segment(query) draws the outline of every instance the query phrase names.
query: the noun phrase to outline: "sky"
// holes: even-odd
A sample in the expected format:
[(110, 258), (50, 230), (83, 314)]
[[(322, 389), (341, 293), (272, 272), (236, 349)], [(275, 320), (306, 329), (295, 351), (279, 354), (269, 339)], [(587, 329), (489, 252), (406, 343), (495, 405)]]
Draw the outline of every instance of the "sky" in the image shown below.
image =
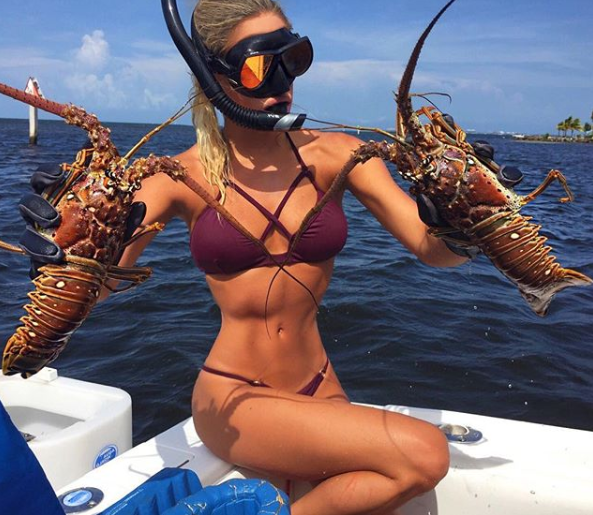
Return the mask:
[[(453, 101), (435, 98), (440, 109), (453, 115), (463, 129), (484, 132), (556, 133), (556, 125), (570, 115), (589, 122), (593, 108), (593, 3), (589, 0), (457, 0), (436, 26), (427, 41), (419, 61), (412, 88), (416, 92), (437, 91), (451, 94)], [(186, 101), (191, 84), (189, 70), (171, 42), (162, 15), (160, 0), (24, 0), (0, 3), (0, 81), (23, 89), (30, 75), (37, 77), (46, 96), (59, 102), (71, 102), (97, 114), (102, 121), (159, 123), (169, 117)], [(312, 68), (295, 82), (295, 112), (305, 112), (314, 117), (342, 123), (390, 128), (394, 126), (395, 108), (393, 94), (417, 38), (446, 0), (286, 0), (280, 1), (298, 33), (310, 37), (316, 53)], [(27, 118), (28, 110), (22, 103), (1, 97), (0, 118)], [(182, 20), (189, 22), (194, 1), (178, 0)], [(192, 123), (188, 116), (182, 123)]]

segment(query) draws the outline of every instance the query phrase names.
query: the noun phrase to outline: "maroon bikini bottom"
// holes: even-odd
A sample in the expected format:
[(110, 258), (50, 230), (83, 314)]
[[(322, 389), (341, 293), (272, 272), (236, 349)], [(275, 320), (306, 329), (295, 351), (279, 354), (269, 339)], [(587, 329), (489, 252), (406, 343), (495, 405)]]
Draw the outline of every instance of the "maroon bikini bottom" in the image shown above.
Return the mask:
[[(301, 395), (312, 396), (315, 394), (325, 377), (329, 364), (329, 359), (327, 359), (325, 364), (321, 371), (316, 374), (310, 382), (296, 393)], [(240, 375), (221, 371), (204, 365), (202, 368), (203, 371), (216, 375), (237, 380), (242, 381), (254, 387), (263, 387), (270, 388), (271, 386), (261, 381), (252, 380)]]

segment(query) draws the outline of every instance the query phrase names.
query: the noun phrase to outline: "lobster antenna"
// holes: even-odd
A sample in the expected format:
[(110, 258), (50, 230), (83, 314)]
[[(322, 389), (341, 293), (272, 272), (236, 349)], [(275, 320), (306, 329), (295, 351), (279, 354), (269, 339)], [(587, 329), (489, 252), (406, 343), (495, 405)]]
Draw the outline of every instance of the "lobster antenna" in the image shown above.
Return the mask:
[(409, 97), (412, 79), (421, 51), (425, 41), (433, 28), (440, 18), (445, 12), (456, 0), (450, 0), (439, 12), (433, 19), (424, 31), (417, 42), (403, 74), (398, 93), (398, 97), (405, 98)]
[(321, 130), (344, 129), (349, 129), (357, 131), (368, 132), (372, 132), (380, 134), (390, 139), (395, 141), (403, 146), (407, 146), (411, 149), (414, 147), (401, 138), (385, 130), (373, 127), (366, 127), (364, 126), (343, 124), (320, 120), (311, 118), (306, 118), (310, 121), (326, 125), (328, 126), (317, 130)]
[(427, 93), (414, 93), (409, 95), (410, 99), (412, 97), (419, 97), (425, 100), (430, 104), (436, 109), (440, 111), (442, 111), (437, 105), (428, 98), (429, 95), (433, 95), (444, 96), (448, 98), (451, 104), (452, 102), (452, 98), (450, 94), (439, 92), (429, 92)]
[(177, 112), (164, 122), (157, 126), (144, 136), (142, 137), (140, 141), (129, 150), (126, 155), (121, 158), (117, 166), (127, 163), (134, 154), (155, 135), (191, 110), (193, 106), (189, 105), (194, 99), (196, 95), (192, 95), (186, 102)]
[(69, 106), (66, 104), (62, 104), (35, 96), (2, 83), (0, 83), (0, 93), (42, 110), (63, 118), (65, 117), (64, 112)]

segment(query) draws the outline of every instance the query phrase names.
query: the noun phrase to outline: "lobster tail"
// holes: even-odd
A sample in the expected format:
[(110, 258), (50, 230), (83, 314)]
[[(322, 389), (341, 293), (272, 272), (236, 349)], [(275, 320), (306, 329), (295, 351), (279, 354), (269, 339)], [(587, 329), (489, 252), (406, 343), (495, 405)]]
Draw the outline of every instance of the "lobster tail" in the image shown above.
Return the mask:
[(410, 90), (413, 77), (418, 60), (423, 46), (427, 38), (434, 26), (447, 9), (456, 1), (450, 0), (439, 12), (433, 19), (422, 34), (415, 46), (403, 74), (397, 94), (398, 120), (395, 127), (403, 125), (411, 136), (415, 146), (427, 150), (440, 146), (438, 140), (425, 130), (413, 108), (410, 96)]
[(546, 287), (537, 289), (534, 293), (530, 288), (526, 289), (519, 285), (519, 289), (521, 294), (536, 314), (540, 316), (546, 316), (548, 307), (556, 293), (568, 287), (575, 286), (585, 286), (593, 282), (589, 277), (574, 270), (562, 268), (558, 263), (554, 263), (558, 268), (553, 280)]
[(65, 104), (62, 104), (33, 95), (1, 83), (0, 84), (0, 93), (37, 108), (64, 118), (66, 117), (66, 111), (69, 106)]
[(32, 301), (24, 307), (27, 314), (20, 319), (23, 325), (19, 327), (7, 343), (2, 360), (2, 370), (5, 375), (20, 373), (25, 377), (29, 377), (56, 359), (68, 342), (72, 334), (84, 321), (97, 301), (107, 270), (101, 265), (85, 266), (70, 264), (66, 266), (46, 265), (40, 269), (41, 274), (34, 282), (36, 289), (28, 295)]
[(593, 282), (589, 277), (574, 270), (564, 268), (556, 262), (554, 256), (548, 255), (553, 248), (543, 245), (548, 239), (538, 234), (541, 226), (530, 223), (530, 217), (524, 217), (515, 212), (497, 215), (475, 226), (472, 232), (476, 242), (484, 253), (504, 275), (517, 285), (522, 295), (536, 314), (540, 316), (545, 316), (550, 303), (556, 293), (571, 286), (587, 285)]

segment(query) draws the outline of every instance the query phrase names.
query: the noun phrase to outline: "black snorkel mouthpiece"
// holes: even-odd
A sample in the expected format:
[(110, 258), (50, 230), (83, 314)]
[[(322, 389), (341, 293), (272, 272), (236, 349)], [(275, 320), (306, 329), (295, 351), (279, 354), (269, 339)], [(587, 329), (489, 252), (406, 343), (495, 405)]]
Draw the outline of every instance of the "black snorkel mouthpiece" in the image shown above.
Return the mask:
[(284, 131), (297, 130), (301, 128), (306, 118), (306, 114), (297, 114), (293, 113), (281, 114), (244, 108), (229, 98), (215, 78), (208, 66), (207, 61), (208, 52), (192, 25), (193, 42), (187, 33), (181, 21), (175, 0), (162, 0), (162, 7), (165, 20), (170, 34), (175, 45), (193, 73), (205, 94), (212, 104), (224, 115), (228, 117), (236, 123), (247, 128), (259, 130), (271, 130)]

